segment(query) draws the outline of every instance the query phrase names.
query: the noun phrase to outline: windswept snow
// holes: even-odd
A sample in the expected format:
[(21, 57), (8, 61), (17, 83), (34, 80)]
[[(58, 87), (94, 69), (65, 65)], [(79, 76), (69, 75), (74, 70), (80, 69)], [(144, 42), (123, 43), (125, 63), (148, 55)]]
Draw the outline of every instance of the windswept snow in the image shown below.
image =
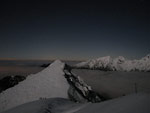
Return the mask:
[(150, 102), (150, 95), (146, 94), (132, 94), (134, 95), (130, 95), (122, 97), (108, 101), (102, 102), (103, 103), (90, 104), (76, 112), (74, 113), (150, 113), (150, 106), (149, 108)]
[(80, 68), (98, 69), (104, 70), (119, 71), (146, 71), (144, 72), (150, 71), (150, 54), (146, 56), (139, 60), (128, 60), (121, 56), (120, 56), (116, 58), (112, 58), (109, 56), (103, 57), (96, 59), (92, 59), (85, 62), (81, 62), (81, 63), (75, 65), (75, 67)]
[(73, 112), (77, 111), (87, 105), (88, 104), (79, 104), (78, 102), (78, 104), (71, 101), (67, 99), (59, 98), (52, 98), (48, 99), (43, 99), (31, 102), (21, 105), (18, 106), (14, 108), (8, 110), (3, 113), (75, 113)]
[(40, 98), (48, 98), (57, 97), (68, 98), (68, 96), (67, 92), (69, 88), (69, 85), (66, 79), (65, 79), (63, 70), (64, 68), (64, 63), (58, 60), (57, 60), (48, 67), (42, 71), (36, 74), (28, 76), (27, 79), (21, 82), (17, 85), (12, 88), (10, 88), (0, 94), (0, 112), (14, 107), (22, 104), (36, 100), (37, 100)]
[(149, 108), (150, 102), (150, 95), (141, 93), (139, 94), (134, 94), (118, 98), (103, 102), (99, 103), (86, 103), (84, 104), (74, 103), (66, 99), (62, 99), (58, 98), (42, 100), (32, 102), (21, 105), (15, 108), (14, 108), (2, 113), (150, 113), (150, 106)]

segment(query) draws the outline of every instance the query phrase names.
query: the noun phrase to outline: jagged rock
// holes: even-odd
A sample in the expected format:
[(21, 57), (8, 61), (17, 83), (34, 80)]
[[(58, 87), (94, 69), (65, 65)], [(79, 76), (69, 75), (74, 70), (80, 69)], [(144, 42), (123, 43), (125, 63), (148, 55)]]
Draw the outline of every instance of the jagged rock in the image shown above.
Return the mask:
[(83, 103), (88, 101), (74, 88), (76, 87), (70, 86), (69, 90), (68, 91), (68, 95), (70, 99), (71, 100), (75, 102), (80, 102)]
[(72, 101), (73, 100), (79, 102), (88, 102), (86, 101), (94, 102), (98, 102), (102, 101), (103, 98), (99, 96), (96, 92), (93, 91), (91, 87), (86, 84), (80, 77), (76, 75), (71, 72), (71, 67), (69, 65), (65, 65), (64, 71), (65, 75), (65, 77), (70, 85), (70, 87), (68, 93), (68, 94)]

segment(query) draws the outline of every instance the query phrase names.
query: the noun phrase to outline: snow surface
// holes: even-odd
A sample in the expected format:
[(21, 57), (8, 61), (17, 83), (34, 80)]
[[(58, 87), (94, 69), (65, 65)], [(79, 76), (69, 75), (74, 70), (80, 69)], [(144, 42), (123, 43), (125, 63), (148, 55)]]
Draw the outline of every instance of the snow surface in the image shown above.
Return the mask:
[(132, 95), (126, 96), (115, 99), (109, 101), (101, 102), (103, 103), (90, 104), (74, 113), (150, 113), (150, 95), (146, 94), (134, 94)]
[(52, 98), (48, 99), (43, 99), (27, 103), (16, 107), (8, 110), (3, 113), (72, 113), (76, 111), (77, 111), (83, 107), (87, 105), (88, 104), (79, 104), (78, 102), (78, 104), (71, 101), (67, 99), (59, 98)]
[(68, 100), (62, 99), (56, 99), (58, 98), (53, 99), (49, 99), (36, 101), (22, 105), (2, 113), (150, 113), (150, 106), (149, 108), (150, 102), (150, 95), (146, 94), (133, 94), (131, 95), (125, 96), (111, 100), (99, 103), (88, 103), (84, 104), (74, 103)]
[(63, 70), (64, 68), (64, 63), (58, 60), (55, 61), (55, 62), (51, 64), (51, 65), (40, 72), (39, 73), (28, 76), (27, 79), (21, 82), (17, 85), (13, 87), (8, 89), (0, 94), (0, 112), (28, 102), (34, 101), (39, 99), (40, 98), (50, 98), (57, 97), (68, 98), (68, 96), (67, 92), (69, 88), (69, 85), (66, 79), (65, 79)]
[(119, 71), (146, 71), (144, 72), (150, 71), (150, 54), (144, 57), (139, 60), (128, 60), (121, 56), (120, 56), (116, 58), (112, 58), (109, 56), (103, 57), (96, 59), (92, 59), (85, 62), (81, 62), (81, 63), (75, 65), (75, 67), (80, 68), (98, 69), (104, 70)]

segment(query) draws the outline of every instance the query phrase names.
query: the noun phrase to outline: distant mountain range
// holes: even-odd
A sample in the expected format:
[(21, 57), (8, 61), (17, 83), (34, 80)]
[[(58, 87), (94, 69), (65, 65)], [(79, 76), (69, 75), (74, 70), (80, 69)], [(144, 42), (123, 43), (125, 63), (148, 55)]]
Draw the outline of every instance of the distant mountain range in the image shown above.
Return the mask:
[(150, 54), (148, 54), (148, 55), (138, 60), (130, 60), (126, 59), (122, 56), (121, 56), (114, 58), (113, 58), (109, 56), (101, 57), (96, 59), (92, 59), (84, 62), (79, 63), (75, 65), (74, 66), (74, 67), (79, 68), (95, 69), (97, 69), (109, 71), (128, 71), (126, 72), (133, 71), (138, 71), (149, 72), (150, 70)]

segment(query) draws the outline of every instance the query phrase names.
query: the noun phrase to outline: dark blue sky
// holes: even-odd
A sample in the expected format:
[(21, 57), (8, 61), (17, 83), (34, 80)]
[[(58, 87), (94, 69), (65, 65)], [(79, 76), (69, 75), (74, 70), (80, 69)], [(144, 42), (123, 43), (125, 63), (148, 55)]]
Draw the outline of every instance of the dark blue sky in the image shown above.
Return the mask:
[(121, 55), (130, 58), (139, 58), (146, 55), (146, 54), (150, 53), (150, 10), (149, 6), (148, 1), (144, 0), (122, 0), (118, 1), (112, 0), (105, 0), (99, 3), (93, 2), (66, 2), (68, 1), (54, 3), (46, 1), (40, 0), (42, 1), (34, 1), (26, 2), (20, 1), (6, 1), (0, 3), (0, 58), (29, 59), (51, 59), (55, 58), (66, 59), (81, 59), (94, 58), (108, 55), (113, 56), (117, 56)]

